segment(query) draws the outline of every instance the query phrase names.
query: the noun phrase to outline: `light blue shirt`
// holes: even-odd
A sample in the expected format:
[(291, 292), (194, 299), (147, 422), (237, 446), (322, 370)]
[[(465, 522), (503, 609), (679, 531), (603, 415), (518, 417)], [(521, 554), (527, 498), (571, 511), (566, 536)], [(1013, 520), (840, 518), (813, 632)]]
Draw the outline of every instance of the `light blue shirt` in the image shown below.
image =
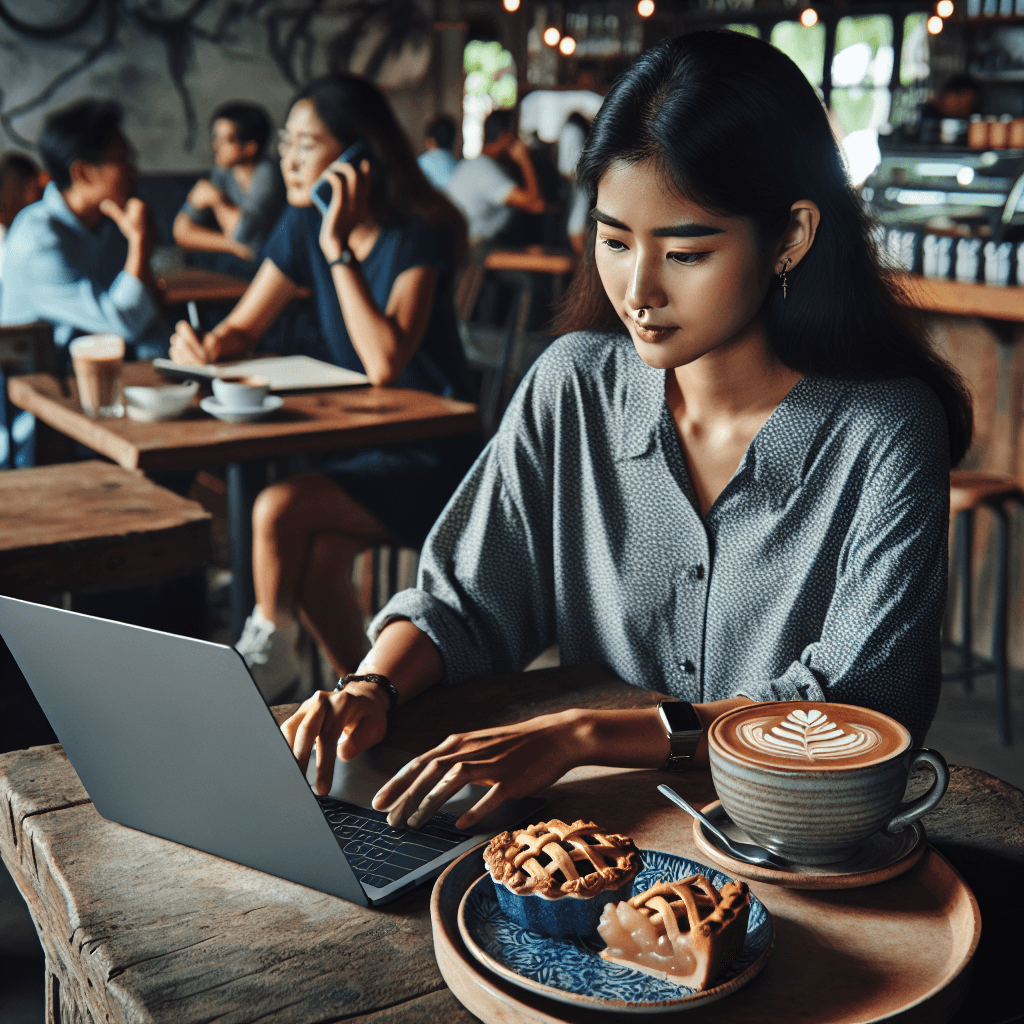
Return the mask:
[(7, 235), (4, 253), (4, 273), (0, 297), (0, 325), (18, 325), (40, 320), (53, 323), (55, 344), (63, 348), (77, 335), (113, 332), (131, 343), (152, 339), (160, 326), (160, 308), (142, 282), (122, 269), (127, 255), (127, 242), (114, 223), (105, 217), (95, 231), (88, 230), (67, 205), (55, 184), (49, 183), (41, 200), (18, 213)]
[(446, 187), (447, 196), (462, 210), (467, 219), (470, 240), (474, 242), (490, 240), (505, 228), (512, 216), (513, 209), (505, 205), (505, 200), (516, 186), (515, 182), (494, 159), (486, 155), (481, 155), (473, 159), (459, 161)]
[(794, 386), (751, 442), (733, 477), (704, 517), (699, 513), (679, 438), (664, 396), (665, 373), (642, 364), (628, 336), (580, 332), (555, 341), (526, 375), (495, 435), (435, 524), (422, 551), (417, 587), (395, 595), (371, 625), (372, 638), (393, 618), (409, 619), (431, 637), (441, 654), (447, 683), (520, 670), (549, 645), (558, 644), (563, 665), (603, 663), (629, 683), (696, 703), (744, 695), (756, 701), (825, 700), (874, 708), (899, 720), (921, 741), (935, 712), (940, 687), (940, 625), (946, 594), (949, 461), (947, 420), (937, 396), (918, 379), (860, 382), (805, 376)]
[(427, 150), (418, 157), (418, 164), (425, 175), (436, 190), (444, 192), (458, 162), (450, 150), (440, 148), (436, 148), (431, 150)]

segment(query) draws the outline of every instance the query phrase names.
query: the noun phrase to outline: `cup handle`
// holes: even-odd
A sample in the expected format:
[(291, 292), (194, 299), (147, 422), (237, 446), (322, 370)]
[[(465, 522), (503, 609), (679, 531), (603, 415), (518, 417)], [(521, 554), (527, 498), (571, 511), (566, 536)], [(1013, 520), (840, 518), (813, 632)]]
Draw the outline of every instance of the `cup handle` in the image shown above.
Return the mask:
[(905, 804), (886, 826), (886, 832), (892, 834), (900, 832), (907, 826), (937, 805), (945, 793), (949, 782), (949, 773), (947, 765), (942, 755), (935, 751), (925, 748), (918, 748), (912, 752), (911, 773), (918, 764), (927, 763), (933, 769), (936, 778), (929, 790), (921, 797), (909, 804)]

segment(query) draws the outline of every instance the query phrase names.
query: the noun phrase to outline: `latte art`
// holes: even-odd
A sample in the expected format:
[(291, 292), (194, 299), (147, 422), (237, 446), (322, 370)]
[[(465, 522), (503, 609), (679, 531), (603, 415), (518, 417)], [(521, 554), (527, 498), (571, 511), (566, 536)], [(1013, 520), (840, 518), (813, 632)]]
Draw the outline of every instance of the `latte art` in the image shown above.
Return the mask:
[(816, 761), (850, 757), (866, 753), (882, 743), (882, 736), (871, 727), (862, 725), (841, 727), (832, 721), (822, 711), (815, 709), (808, 710), (796, 709), (769, 727), (767, 721), (742, 723), (737, 730), (740, 738), (751, 749), (780, 757)]

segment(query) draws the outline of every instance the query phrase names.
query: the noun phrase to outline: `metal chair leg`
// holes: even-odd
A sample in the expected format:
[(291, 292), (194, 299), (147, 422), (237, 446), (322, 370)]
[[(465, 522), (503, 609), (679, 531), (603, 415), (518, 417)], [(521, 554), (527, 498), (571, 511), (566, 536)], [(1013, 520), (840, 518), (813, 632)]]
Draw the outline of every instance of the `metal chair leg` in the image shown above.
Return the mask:
[(1010, 530), (1009, 517), (1003, 505), (991, 505), (991, 509), (997, 520), (998, 530), (998, 544), (996, 574), (996, 596), (994, 614), (992, 648), (992, 660), (994, 667), (998, 727), (1003, 744), (1009, 746), (1012, 742), (1010, 712), (1008, 657), (1009, 571), (1009, 550)]
[(961, 588), (961, 637), (959, 647), (961, 654), (961, 663), (964, 674), (963, 684), (966, 692), (973, 691), (972, 578), (972, 563), (974, 528), (974, 513), (972, 508), (959, 512), (957, 519), (957, 545), (959, 549), (959, 557)]

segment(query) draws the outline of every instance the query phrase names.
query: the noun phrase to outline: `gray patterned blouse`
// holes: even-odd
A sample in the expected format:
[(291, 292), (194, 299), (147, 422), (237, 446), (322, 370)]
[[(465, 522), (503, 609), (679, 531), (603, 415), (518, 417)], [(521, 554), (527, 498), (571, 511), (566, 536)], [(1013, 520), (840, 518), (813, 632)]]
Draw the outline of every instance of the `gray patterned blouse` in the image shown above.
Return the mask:
[(563, 664), (605, 663), (628, 683), (696, 702), (745, 695), (755, 700), (825, 700), (869, 706), (899, 719), (921, 742), (936, 709), (940, 680), (939, 628), (946, 595), (949, 460), (946, 416), (935, 394), (920, 381), (848, 382), (809, 376), (798, 381), (754, 438), (731, 480), (702, 520), (664, 392), (664, 373), (643, 364), (627, 336), (580, 332), (555, 341), (524, 378), (498, 430), (435, 524), (422, 553), (417, 588), (396, 594), (371, 625), (372, 639), (392, 619), (407, 618), (433, 638), (443, 658), (446, 683), (520, 670), (545, 648), (557, 642)]

